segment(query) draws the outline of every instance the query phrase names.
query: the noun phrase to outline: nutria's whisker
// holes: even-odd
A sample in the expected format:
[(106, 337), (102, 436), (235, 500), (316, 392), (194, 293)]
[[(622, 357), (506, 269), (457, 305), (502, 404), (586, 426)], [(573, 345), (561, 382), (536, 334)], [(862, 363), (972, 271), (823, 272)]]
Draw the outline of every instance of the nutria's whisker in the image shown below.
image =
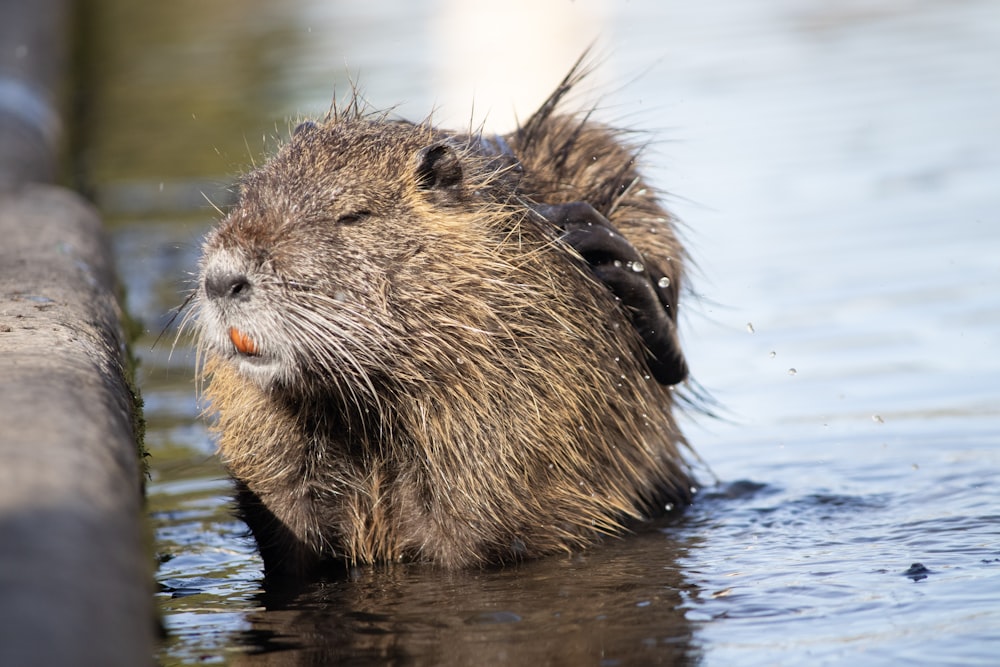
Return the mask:
[[(181, 304), (172, 310), (170, 318), (162, 328), (151, 346), (151, 349), (155, 348), (166, 332), (173, 324), (180, 315), (195, 298), (196, 292), (192, 289), (184, 299)], [(186, 314), (178, 328), (178, 333), (171, 346), (171, 355), (176, 345), (176, 342), (184, 323), (188, 316)]]

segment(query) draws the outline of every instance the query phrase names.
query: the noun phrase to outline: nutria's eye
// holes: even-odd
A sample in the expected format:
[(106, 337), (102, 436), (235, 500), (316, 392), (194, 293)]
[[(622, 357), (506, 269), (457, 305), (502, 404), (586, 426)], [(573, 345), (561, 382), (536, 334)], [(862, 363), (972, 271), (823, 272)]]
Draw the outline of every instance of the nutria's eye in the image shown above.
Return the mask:
[(361, 211), (357, 211), (345, 214), (338, 217), (336, 222), (339, 224), (354, 224), (362, 221), (370, 216), (370, 212), (365, 210)]

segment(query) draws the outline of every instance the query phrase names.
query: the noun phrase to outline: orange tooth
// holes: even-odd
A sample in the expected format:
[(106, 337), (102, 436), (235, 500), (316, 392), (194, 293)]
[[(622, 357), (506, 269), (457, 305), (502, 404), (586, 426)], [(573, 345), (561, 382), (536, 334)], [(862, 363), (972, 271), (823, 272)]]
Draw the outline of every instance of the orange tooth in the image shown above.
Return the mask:
[(229, 328), (229, 336), (235, 347), (240, 353), (253, 356), (258, 354), (259, 351), (257, 346), (249, 336), (240, 331), (234, 327)]

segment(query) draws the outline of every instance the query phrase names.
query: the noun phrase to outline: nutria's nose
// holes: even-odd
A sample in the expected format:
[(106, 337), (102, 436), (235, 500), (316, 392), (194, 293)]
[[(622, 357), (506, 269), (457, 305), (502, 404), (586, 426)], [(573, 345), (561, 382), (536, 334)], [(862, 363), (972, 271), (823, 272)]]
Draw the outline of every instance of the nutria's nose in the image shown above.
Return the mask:
[(224, 271), (215, 271), (207, 274), (204, 283), (205, 292), (209, 298), (218, 299), (243, 300), (249, 297), (252, 285), (244, 274)]

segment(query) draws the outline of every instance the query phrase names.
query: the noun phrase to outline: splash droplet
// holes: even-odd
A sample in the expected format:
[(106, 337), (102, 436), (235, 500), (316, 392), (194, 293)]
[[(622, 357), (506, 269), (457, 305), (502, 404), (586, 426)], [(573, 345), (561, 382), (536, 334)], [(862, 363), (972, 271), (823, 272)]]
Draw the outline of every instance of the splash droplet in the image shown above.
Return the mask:
[(749, 321), (746, 325), (746, 327), (747, 331), (752, 334), (756, 332), (755, 331), (753, 324)]
[(797, 374), (797, 370), (793, 367), (788, 369), (788, 375), (789, 375), (793, 376)]
[(776, 351), (773, 351), (773, 350), (769, 353), (768, 357), (772, 359), (776, 357)]
[(873, 416), (872, 414), (872, 420), (877, 423), (881, 424), (884, 423), (884, 419), (879, 415), (878, 414), (874, 414)]

